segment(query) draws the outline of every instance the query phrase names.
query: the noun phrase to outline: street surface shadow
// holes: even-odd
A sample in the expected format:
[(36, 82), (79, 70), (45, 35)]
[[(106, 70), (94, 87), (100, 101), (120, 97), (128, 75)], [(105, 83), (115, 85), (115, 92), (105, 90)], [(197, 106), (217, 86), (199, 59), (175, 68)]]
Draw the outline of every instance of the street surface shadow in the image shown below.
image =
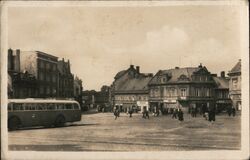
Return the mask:
[(40, 126), (32, 127), (22, 128), (15, 130), (8, 130), (9, 132), (13, 132), (27, 130), (36, 130), (47, 129), (62, 128), (72, 127), (83, 126), (90, 126), (94, 125), (93, 126), (97, 125), (101, 125), (97, 123), (93, 123), (91, 124), (67, 124), (63, 126), (57, 127), (48, 127)]
[(16, 151), (80, 151), (82, 150), (81, 147), (80, 147), (76, 145), (70, 145), (66, 144), (64, 145), (9, 145), (8, 148), (9, 150)]

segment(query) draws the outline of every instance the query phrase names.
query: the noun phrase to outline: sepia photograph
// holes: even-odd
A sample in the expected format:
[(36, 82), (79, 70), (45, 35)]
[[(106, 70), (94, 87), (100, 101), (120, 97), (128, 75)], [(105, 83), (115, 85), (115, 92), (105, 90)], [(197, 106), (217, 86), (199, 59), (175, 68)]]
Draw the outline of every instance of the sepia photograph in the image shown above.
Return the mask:
[(229, 1), (42, 1), (6, 1), (1, 4), (1, 127), (1, 158), (8, 160), (17, 159), (121, 159), (249, 159), (249, 24), (248, 1)]

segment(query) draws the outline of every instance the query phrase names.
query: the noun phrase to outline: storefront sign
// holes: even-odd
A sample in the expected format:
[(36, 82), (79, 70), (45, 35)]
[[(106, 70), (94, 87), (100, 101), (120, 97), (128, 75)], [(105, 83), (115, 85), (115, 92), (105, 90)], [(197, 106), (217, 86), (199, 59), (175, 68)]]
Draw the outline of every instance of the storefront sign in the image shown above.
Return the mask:
[(164, 103), (176, 103), (177, 102), (176, 99), (166, 99), (168, 100), (163, 100)]
[(137, 101), (137, 106), (148, 106), (148, 101)]

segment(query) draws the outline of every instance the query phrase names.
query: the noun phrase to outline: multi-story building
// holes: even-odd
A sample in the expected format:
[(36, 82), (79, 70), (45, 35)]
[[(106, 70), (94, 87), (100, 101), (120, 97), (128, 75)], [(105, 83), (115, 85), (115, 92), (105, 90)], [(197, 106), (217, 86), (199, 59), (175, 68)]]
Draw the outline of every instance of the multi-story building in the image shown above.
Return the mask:
[(140, 67), (138, 66), (137, 65), (134, 69), (134, 65), (130, 65), (130, 67), (126, 70), (125, 70), (118, 72), (114, 78), (115, 79), (111, 86), (113, 106), (119, 106), (120, 109), (125, 111), (130, 107), (134, 108), (136, 110), (141, 110), (145, 108), (148, 109), (148, 91), (149, 93), (148, 87), (148, 83), (151, 79), (153, 76), (153, 74), (149, 73), (150, 74), (140, 73)]
[(82, 80), (80, 79), (76, 76), (74, 80), (74, 99), (79, 102), (80, 106), (82, 106), (82, 93), (83, 89), (82, 84)]
[(229, 84), (229, 92), (230, 98), (231, 98), (233, 102), (233, 106), (236, 107), (237, 110), (241, 110), (241, 60), (239, 60), (235, 66), (229, 71), (228, 76), (230, 77)]
[(205, 66), (200, 65), (197, 67), (193, 67), (181, 68), (177, 67), (173, 69), (163, 70), (159, 70), (149, 83), (149, 99), (150, 107), (157, 107), (163, 110), (167, 108), (174, 108), (181, 107), (185, 110), (192, 106), (196, 106), (199, 111), (202, 108), (210, 106), (214, 106), (214, 93), (215, 83), (212, 76)]
[(57, 83), (58, 79), (57, 64), (58, 58), (55, 56), (39, 51), (21, 51), (20, 58), (21, 63), (20, 67), (22, 71), (26, 71), (31, 74), (35, 76), (37, 80), (38, 90), (37, 97), (42, 98), (55, 98), (57, 94)]
[(229, 96), (229, 77), (225, 77), (225, 72), (223, 71), (222, 70), (220, 78), (219, 76), (218, 78), (216, 74), (213, 75), (213, 78), (216, 84), (215, 93), (215, 99), (217, 111), (220, 112), (227, 109), (227, 107), (231, 107), (232, 106), (232, 102)]
[(58, 79), (59, 77), (58, 84), (58, 94), (57, 94), (59, 98), (73, 98), (74, 96), (74, 76), (71, 72), (70, 66), (70, 62), (68, 59), (67, 63), (65, 60), (64, 62), (64, 57), (62, 60), (58, 61)]
[(27, 71), (21, 70), (20, 65), (22, 63), (20, 60), (20, 50), (15, 50), (9, 49), (8, 52), (8, 97), (11, 98), (30, 98), (37, 97), (37, 82), (35, 76), (34, 76)]
[(82, 109), (84, 110), (88, 110), (95, 107), (96, 106), (95, 103), (95, 95), (96, 91), (94, 90), (90, 90), (90, 91), (88, 90), (84, 90), (86, 91), (82, 91), (82, 97), (83, 105)]

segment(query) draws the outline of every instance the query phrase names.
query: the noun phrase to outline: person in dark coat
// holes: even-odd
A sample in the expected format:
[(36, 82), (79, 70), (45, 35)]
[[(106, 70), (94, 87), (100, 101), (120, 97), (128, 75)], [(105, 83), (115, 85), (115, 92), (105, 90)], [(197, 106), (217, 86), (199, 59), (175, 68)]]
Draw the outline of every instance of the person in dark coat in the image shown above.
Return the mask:
[(236, 114), (236, 110), (235, 107), (232, 107), (232, 112), (233, 118)]
[(175, 118), (176, 120), (177, 116), (177, 109), (174, 109), (173, 112), (172, 118)]
[(215, 121), (215, 117), (216, 111), (215, 107), (213, 107), (211, 106), (208, 111), (209, 115), (208, 114), (208, 119), (210, 122)]
[(146, 118), (150, 119), (149, 118), (149, 111), (147, 109), (145, 113)]
[(117, 107), (114, 112), (115, 120), (116, 120), (118, 116), (119, 118), (119, 109)]
[(183, 115), (183, 113), (181, 109), (178, 109), (178, 120), (182, 122), (184, 120)]
[(133, 112), (132, 107), (131, 109), (130, 107), (128, 112), (130, 116), (128, 117), (132, 117)]
[(229, 105), (227, 110), (228, 114), (229, 118), (230, 117), (232, 113), (232, 107), (230, 106)]

